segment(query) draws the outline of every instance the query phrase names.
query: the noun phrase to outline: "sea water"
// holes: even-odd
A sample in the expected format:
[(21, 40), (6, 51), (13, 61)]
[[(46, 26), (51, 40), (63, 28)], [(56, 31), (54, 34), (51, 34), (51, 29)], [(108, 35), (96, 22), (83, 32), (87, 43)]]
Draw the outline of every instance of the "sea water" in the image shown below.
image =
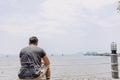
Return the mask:
[[(109, 56), (89, 56), (73, 55), (65, 55), (63, 56), (49, 56), (51, 63), (50, 67), (51, 69), (51, 80), (69, 80), (71, 78), (74, 80), (79, 80), (79, 78), (84, 77), (94, 77), (107, 78), (111, 78), (111, 57)], [(19, 58), (17, 57), (1, 57), (0, 60), (0, 80), (18, 80), (18, 76), (17, 76), (20, 66)], [(120, 61), (120, 58), (118, 58), (119, 59)]]

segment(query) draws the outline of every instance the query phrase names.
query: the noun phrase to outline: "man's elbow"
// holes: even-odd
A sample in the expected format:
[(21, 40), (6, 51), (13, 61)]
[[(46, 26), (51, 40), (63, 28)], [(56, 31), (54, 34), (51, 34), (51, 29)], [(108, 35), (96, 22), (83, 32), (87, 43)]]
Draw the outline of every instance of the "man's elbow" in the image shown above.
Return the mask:
[(50, 65), (50, 61), (46, 55), (45, 57), (43, 57), (44, 64), (46, 65)]
[(44, 65), (50, 65), (50, 61), (48, 61), (44, 63), (46, 64)]

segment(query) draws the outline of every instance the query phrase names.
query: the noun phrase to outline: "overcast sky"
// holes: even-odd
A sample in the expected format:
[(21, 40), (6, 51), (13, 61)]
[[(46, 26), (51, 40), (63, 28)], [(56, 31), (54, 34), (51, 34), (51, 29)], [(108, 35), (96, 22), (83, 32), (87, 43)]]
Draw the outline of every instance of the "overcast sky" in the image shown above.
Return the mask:
[(28, 46), (28, 38), (32, 36), (37, 36), (39, 39), (39, 46), (43, 48), (49, 54), (53, 53), (56, 54), (67, 53), (65, 54), (72, 53), (91, 51), (104, 52), (109, 52), (110, 50), (110, 45), (113, 41), (117, 43), (118, 45), (118, 52), (120, 49), (120, 13), (117, 13), (116, 9), (118, 5), (118, 0), (0, 0), (0, 45), (1, 43), (0, 49), (0, 53), (7, 54), (19, 54), (19, 52), (23, 47)]

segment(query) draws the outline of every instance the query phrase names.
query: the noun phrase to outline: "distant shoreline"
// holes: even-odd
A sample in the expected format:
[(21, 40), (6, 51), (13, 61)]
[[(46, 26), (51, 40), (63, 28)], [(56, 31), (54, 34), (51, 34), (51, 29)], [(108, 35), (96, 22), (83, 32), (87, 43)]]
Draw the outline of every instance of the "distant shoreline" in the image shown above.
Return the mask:
[[(84, 53), (86, 54), (82, 54), (85, 56), (111, 56), (111, 53)], [(120, 57), (120, 53), (116, 54)]]

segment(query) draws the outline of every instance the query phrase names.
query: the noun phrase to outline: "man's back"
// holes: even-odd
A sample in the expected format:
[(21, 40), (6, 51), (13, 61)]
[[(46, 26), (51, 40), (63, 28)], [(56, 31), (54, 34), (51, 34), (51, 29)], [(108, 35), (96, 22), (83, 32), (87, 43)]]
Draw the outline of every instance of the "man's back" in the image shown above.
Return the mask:
[[(37, 65), (41, 65), (41, 58), (43, 58), (46, 54), (43, 49), (40, 48), (36, 46), (32, 45), (27, 47), (26, 47), (22, 49), (20, 53), (21, 63), (28, 62), (30, 61), (35, 63)], [(26, 58), (27, 56), (29, 59), (29, 60)]]

